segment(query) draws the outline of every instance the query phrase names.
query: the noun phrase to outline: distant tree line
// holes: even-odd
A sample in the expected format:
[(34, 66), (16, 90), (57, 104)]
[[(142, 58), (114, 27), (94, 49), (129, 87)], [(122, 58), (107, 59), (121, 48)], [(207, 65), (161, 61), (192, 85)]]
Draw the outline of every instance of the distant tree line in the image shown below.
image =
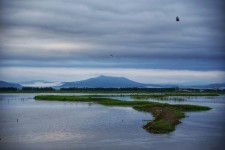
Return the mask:
[(25, 87), (21, 88), (7, 87), (1, 87), (0, 90), (0, 92), (45, 92), (56, 91), (54, 88), (50, 87)]
[(185, 88), (187, 89), (175, 87), (176, 88), (135, 88), (137, 87), (131, 88), (82, 88), (75, 87), (71, 88), (62, 88), (58, 91), (67, 92), (217, 92), (215, 91), (225, 92), (225, 89), (199, 89)]
[(131, 88), (80, 88), (74, 87), (72, 88), (61, 88), (60, 91), (68, 91), (73, 92), (71, 91), (76, 92), (105, 92), (103, 91), (108, 92), (173, 92), (178, 90), (178, 88), (135, 88), (137, 87)]
[(22, 91), (55, 91), (55, 89), (51, 87), (24, 87), (23, 86)]
[(138, 92), (225, 92), (225, 89), (194, 89), (188, 88), (184, 89), (176, 88), (135, 88), (137, 87), (131, 88), (77, 88), (79, 87), (67, 88), (55, 89), (51, 87), (25, 87), (18, 89), (20, 88), (8, 87), (1, 87), (0, 90), (0, 92), (64, 92), (62, 93), (71, 92), (110, 92), (129, 92), (133, 93)]
[(5, 92), (15, 92), (19, 90), (19, 89), (12, 87), (2, 87), (1, 86), (0, 91)]

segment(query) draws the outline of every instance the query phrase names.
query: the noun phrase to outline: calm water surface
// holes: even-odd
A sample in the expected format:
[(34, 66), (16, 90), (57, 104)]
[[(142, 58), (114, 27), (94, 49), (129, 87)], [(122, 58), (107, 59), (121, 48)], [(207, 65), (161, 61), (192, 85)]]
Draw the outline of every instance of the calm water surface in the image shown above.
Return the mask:
[[(150, 149), (173, 150), (197, 150), (201, 149), (208, 150), (214, 149), (219, 150), (224, 150), (225, 132), (225, 96), (213, 97), (197, 97), (188, 99), (184, 101), (162, 101), (170, 103), (184, 103), (209, 106), (214, 109), (204, 112), (185, 113), (189, 116), (182, 120), (181, 124), (177, 126), (175, 131), (169, 134), (157, 135), (146, 132), (142, 127), (144, 123), (143, 120), (153, 119), (151, 114), (136, 111), (131, 108), (117, 107), (108, 107), (90, 103), (68, 102), (58, 102), (36, 101), (32, 98), (38, 94), (0, 94), (0, 149), (15, 149), (19, 150), (30, 149), (72, 149), (111, 150), (119, 149), (140, 150)], [(123, 97), (115, 97), (124, 100), (132, 100), (127, 96)], [(153, 101), (158, 101), (153, 99), (147, 99)]]

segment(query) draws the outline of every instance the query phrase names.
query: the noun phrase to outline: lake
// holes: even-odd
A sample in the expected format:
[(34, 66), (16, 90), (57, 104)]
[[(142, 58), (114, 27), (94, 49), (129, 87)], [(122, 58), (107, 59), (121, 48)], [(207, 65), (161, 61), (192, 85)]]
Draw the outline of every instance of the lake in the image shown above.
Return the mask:
[[(45, 101), (36, 101), (32, 98), (37, 94), (0, 94), (0, 148), (5, 150), (12, 149), (22, 150), (27, 149), (47, 150), (48, 149), (68, 149), (113, 150), (118, 149), (141, 150), (153, 149), (166, 150), (197, 150), (201, 149), (208, 150), (214, 149), (219, 150), (224, 150), (225, 132), (225, 96), (211, 97), (192, 97), (182, 101), (168, 100), (161, 101), (168, 103), (191, 104), (208, 106), (214, 109), (209, 111), (185, 113), (188, 117), (181, 119), (182, 123), (176, 126), (176, 130), (168, 134), (152, 134), (147, 132), (142, 127), (146, 120), (153, 119), (150, 113), (139, 112), (128, 107), (108, 107), (91, 103), (69, 102)], [(112, 97), (124, 100), (133, 100), (129, 96), (117, 97)], [(152, 101), (159, 101), (155, 99), (146, 99)]]

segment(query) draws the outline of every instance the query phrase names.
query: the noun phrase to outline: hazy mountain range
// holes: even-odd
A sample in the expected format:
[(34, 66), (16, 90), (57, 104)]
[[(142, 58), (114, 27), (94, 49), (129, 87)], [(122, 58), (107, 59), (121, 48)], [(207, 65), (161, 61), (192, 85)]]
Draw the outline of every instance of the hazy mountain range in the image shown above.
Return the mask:
[(185, 88), (195, 88), (204, 89), (211, 88), (209, 89), (216, 88), (220, 88), (225, 89), (225, 83), (219, 83), (204, 85), (195, 85), (187, 86), (168, 84), (148, 84), (136, 82), (131, 80), (124, 77), (114, 77), (104, 76), (101, 76), (97, 77), (79, 81), (71, 82), (52, 82), (40, 80), (35, 80), (27, 82), (23, 82), (19, 84), (17, 83), (11, 83), (3, 81), (0, 81), (0, 87), (13, 87), (17, 88), (28, 87), (51, 87), (59, 89), (60, 88), (69, 88), (73, 87), (84, 88), (84, 87), (91, 88), (129, 88), (133, 87), (142, 88), (172, 88), (176, 87)]
[(2, 88), (11, 87), (18, 88), (22, 88), (22, 85), (15, 83), (11, 83), (3, 81), (0, 81), (0, 87)]

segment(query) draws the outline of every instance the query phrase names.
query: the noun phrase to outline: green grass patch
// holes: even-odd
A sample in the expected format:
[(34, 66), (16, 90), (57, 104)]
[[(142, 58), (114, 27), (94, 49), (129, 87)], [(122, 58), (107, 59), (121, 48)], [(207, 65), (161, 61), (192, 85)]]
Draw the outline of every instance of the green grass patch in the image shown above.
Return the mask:
[(150, 121), (151, 125), (150, 127), (147, 123), (144, 127), (142, 127), (148, 131), (152, 132), (153, 133), (167, 133), (173, 131), (174, 131), (175, 128), (176, 127), (166, 121), (162, 120), (156, 120), (151, 122)]

